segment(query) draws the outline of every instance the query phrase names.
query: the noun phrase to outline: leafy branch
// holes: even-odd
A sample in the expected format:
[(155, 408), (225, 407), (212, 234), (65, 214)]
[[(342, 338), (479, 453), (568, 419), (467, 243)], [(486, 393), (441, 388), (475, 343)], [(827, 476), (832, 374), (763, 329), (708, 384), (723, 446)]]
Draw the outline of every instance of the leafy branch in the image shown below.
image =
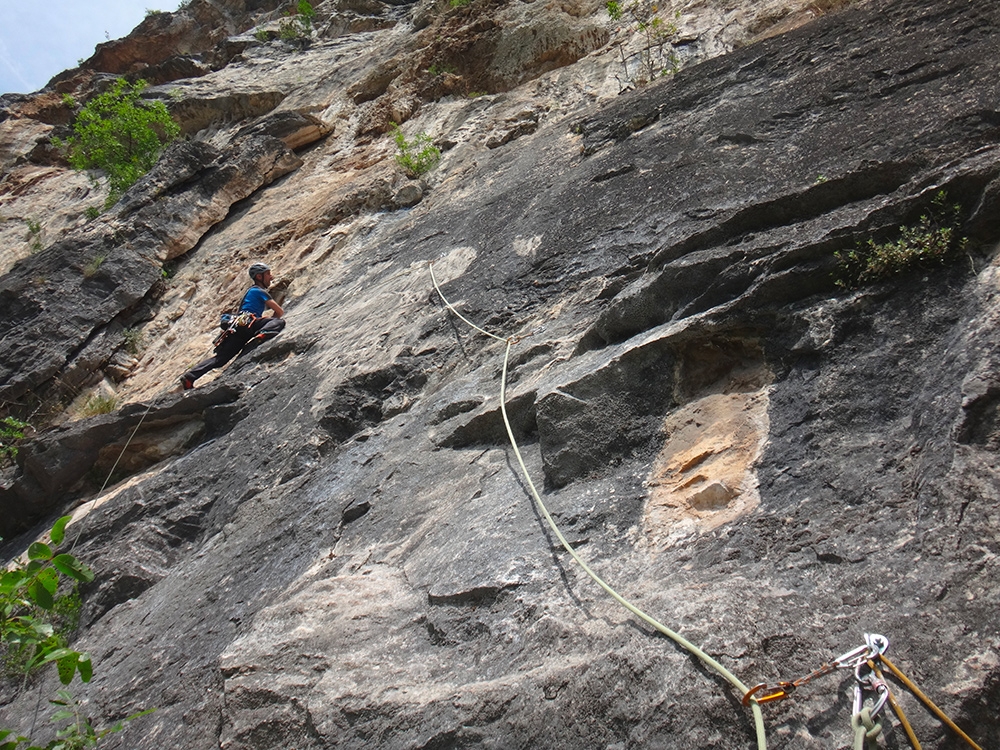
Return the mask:
[[(87, 566), (68, 553), (57, 553), (52, 546), (43, 542), (33, 542), (27, 552), (27, 561), (19, 561), (0, 576), (0, 642), (6, 650), (9, 661), (20, 662), (25, 675), (49, 663), (55, 662), (61, 683), (68, 685), (77, 673), (84, 683), (92, 678), (92, 666), (90, 656), (68, 648), (65, 636), (57, 630), (47, 613), (52, 613), (68, 595), (59, 595), (60, 584), (64, 579), (78, 584), (92, 581), (95, 575)], [(57, 521), (50, 532), (52, 544), (58, 546), (63, 542), (70, 517), (66, 515)]]
[(441, 159), (441, 152), (433, 143), (431, 137), (425, 133), (418, 133), (412, 140), (408, 140), (402, 130), (397, 124), (393, 123), (391, 131), (397, 147), (396, 161), (411, 178), (419, 177), (433, 169)]
[[(658, 77), (677, 71), (679, 62), (670, 42), (678, 30), (677, 23), (665, 21), (659, 14), (659, 5), (649, 0), (633, 0), (626, 2), (607, 0), (604, 6), (613, 21), (627, 20), (633, 33), (640, 34), (641, 40), (639, 50), (626, 54), (624, 41), (618, 45), (625, 81), (618, 79), (622, 91), (633, 87), (651, 82)], [(678, 10), (674, 15), (675, 20), (681, 16)]]
[(0, 420), (0, 461), (11, 460), (16, 457), (18, 450), (18, 444), (24, 437), (24, 430), (29, 428), (30, 424), (9, 416)]
[[(37, 541), (29, 546), (25, 560), (17, 560), (0, 577), (0, 645), (6, 653), (8, 665), (16, 664), (25, 676), (48, 664), (55, 663), (61, 684), (69, 685), (77, 674), (85, 684), (94, 676), (90, 655), (70, 648), (58, 621), (62, 612), (79, 607), (78, 585), (94, 581), (94, 572), (71, 554), (56, 551), (65, 540), (65, 529), (72, 517), (64, 516), (57, 520), (50, 532), (51, 544)], [(125, 723), (152, 712), (148, 710), (136, 713), (104, 729), (96, 729), (80, 703), (68, 690), (60, 690), (50, 703), (57, 708), (51, 717), (52, 723), (66, 723), (56, 731), (56, 737), (43, 747), (9, 729), (0, 729), (0, 750), (16, 750), (26, 744), (24, 750), (80, 750), (97, 747), (99, 741), (108, 735), (122, 730)], [(59, 594), (66, 582), (72, 586), (72, 592)]]
[(834, 254), (839, 264), (835, 281), (836, 285), (844, 289), (857, 287), (882, 280), (914, 267), (940, 265), (966, 248), (968, 239), (957, 235), (962, 210), (960, 204), (949, 204), (946, 192), (942, 190), (935, 195), (929, 208), (919, 219), (916, 225), (906, 225), (899, 227), (899, 238), (893, 241), (878, 243), (871, 239), (848, 251), (839, 251)]
[(306, 0), (298, 0), (295, 11), (289, 10), (279, 24), (279, 38), (286, 41), (291, 41), (310, 38), (312, 34), (313, 22), (316, 15), (312, 5)]
[(81, 109), (73, 126), (74, 135), (65, 141), (54, 139), (55, 145), (67, 151), (70, 164), (76, 170), (101, 170), (106, 175), (109, 187), (108, 206), (116, 202), (121, 195), (155, 164), (165, 144), (176, 138), (180, 131), (162, 102), (141, 102), (140, 97), (147, 85), (142, 79), (131, 85), (123, 78), (119, 78), (109, 90), (93, 98)]

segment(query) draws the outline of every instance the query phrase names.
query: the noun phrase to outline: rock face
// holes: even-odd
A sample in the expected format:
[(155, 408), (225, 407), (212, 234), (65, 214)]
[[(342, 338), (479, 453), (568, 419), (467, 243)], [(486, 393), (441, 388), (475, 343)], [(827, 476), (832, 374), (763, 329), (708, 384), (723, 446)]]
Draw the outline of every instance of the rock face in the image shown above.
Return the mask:
[[(605, 581), (751, 684), (799, 678), (880, 632), (890, 639), (889, 657), (984, 748), (1000, 745), (1000, 639), (998, 570), (1000, 407), (1000, 103), (996, 91), (1000, 8), (964, 0), (884, 0), (819, 15), (825, 5), (683, 6), (673, 49), (688, 54), (679, 73), (620, 97), (619, 43), (637, 42), (594, 7), (497, 4), (434, 13), (430, 8), (321, 3), (317, 28), (336, 30), (301, 49), (235, 36), (245, 50), (219, 70), (176, 82), (192, 139), (179, 144), (102, 219), (50, 231), (61, 236), (39, 253), (17, 250), (0, 281), (0, 393), (15, 415), (44, 402), (54, 423), (24, 443), (0, 490), (5, 554), (20, 554), (59, 512), (74, 512), (75, 552), (96, 570), (73, 645), (94, 655), (94, 682), (73, 688), (103, 725), (148, 706), (159, 710), (106, 739), (108, 747), (248, 750), (270, 748), (753, 748), (752, 716), (730, 685), (606, 596), (563, 550), (528, 491), (504, 428), (499, 395), (507, 343), (506, 411), (529, 473), (563, 534)], [(246, 265), (260, 258), (275, 267), (288, 324), (282, 336), (183, 393), (170, 391), (180, 373), (209, 350), (220, 312), (243, 291)], [(964, 249), (947, 265), (922, 265), (858, 289), (837, 286), (838, 256), (916, 225), (942, 190), (958, 206)], [(840, 669), (763, 708), (768, 748), (849, 748), (854, 674)], [(126, 405), (113, 414), (70, 422), (69, 395), (108, 373), (125, 325), (142, 329), (147, 344), (116, 390)], [(401, 176), (384, 125), (432, 134), (444, 158), (420, 183)], [(891, 682), (923, 747), (944, 750), (960, 742), (897, 683)], [(0, 687), (4, 724), (29, 732), (39, 694), (16, 683)], [(34, 168), (28, 134), (14, 144), (0, 194)], [(203, 105), (256, 92), (277, 93), (250, 114)], [(430, 74), (427, 66), (451, 33), (465, 62)], [(881, 745), (907, 746), (897, 718), (884, 713)], [(394, 21), (342, 35), (348, 14)], [(120, 454), (123, 475), (98, 497), (95, 486)], [(444, 305), (434, 281), (455, 310), (502, 340), (474, 331)], [(30, 216), (27, 190), (0, 205)], [(92, 275), (85, 271), (98, 249), (107, 255)], [(36, 689), (53, 692), (56, 677), (46, 673)]]
[(128, 317), (162, 279), (162, 264), (189, 251), (209, 228), (226, 216), (231, 206), (264, 185), (300, 166), (302, 162), (277, 138), (267, 136), (242, 138), (225, 154), (202, 142), (180, 143), (162, 158), (159, 165), (124, 195), (105, 219), (20, 262), (0, 280), (0, 316), (19, 333), (1, 339), (0, 395), (7, 400), (20, 399), (45, 387), (57, 374), (68, 388), (79, 387), (110, 358), (116, 345), (102, 340), (108, 328)]

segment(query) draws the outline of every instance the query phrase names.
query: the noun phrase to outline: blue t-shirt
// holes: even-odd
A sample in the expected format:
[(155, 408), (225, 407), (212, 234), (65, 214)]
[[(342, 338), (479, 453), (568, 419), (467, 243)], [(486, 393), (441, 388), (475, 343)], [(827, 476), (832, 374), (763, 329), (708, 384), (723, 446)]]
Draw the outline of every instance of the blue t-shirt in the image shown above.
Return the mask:
[(247, 311), (259, 317), (262, 316), (266, 308), (266, 302), (272, 299), (266, 290), (258, 286), (253, 286), (247, 292), (244, 297), (241, 305), (240, 312)]

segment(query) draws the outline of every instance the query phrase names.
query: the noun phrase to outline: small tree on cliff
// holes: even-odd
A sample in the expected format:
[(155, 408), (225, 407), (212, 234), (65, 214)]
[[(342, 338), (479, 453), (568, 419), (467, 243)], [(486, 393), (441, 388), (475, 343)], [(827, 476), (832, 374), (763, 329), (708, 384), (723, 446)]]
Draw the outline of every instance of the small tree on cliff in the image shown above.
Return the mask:
[(82, 108), (73, 126), (74, 135), (65, 141), (56, 143), (66, 149), (71, 166), (77, 170), (99, 169), (107, 176), (109, 187), (108, 205), (115, 203), (122, 194), (155, 164), (164, 145), (178, 136), (180, 130), (162, 102), (146, 102), (139, 99), (147, 84), (142, 79), (130, 85), (125, 79), (118, 79), (110, 89), (92, 99)]
[[(80, 607), (79, 584), (93, 582), (94, 572), (71, 554), (56, 551), (66, 538), (66, 528), (72, 517), (64, 516), (57, 520), (50, 532), (51, 545), (40, 541), (31, 543), (24, 558), (10, 562), (0, 576), (0, 674), (20, 673), (24, 676), (23, 689), (29, 674), (50, 664), (55, 663), (61, 683), (68, 686), (77, 674), (84, 683), (91, 681), (93, 669), (90, 655), (68, 648), (68, 637), (78, 624)], [(98, 746), (98, 742), (109, 734), (121, 731), (125, 723), (151, 712), (141, 711), (103, 729), (97, 729), (70, 692), (61, 689), (50, 703), (57, 707), (51, 721), (65, 724), (56, 733), (57, 737), (43, 747), (9, 729), (0, 728), (0, 750), (37, 750), (81, 750)]]

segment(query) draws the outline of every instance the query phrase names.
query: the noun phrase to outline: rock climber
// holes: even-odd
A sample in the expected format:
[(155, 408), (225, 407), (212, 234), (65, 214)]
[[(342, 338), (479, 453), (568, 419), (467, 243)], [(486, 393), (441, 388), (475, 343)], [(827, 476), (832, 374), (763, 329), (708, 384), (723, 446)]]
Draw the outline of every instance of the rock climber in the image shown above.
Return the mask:
[[(271, 269), (265, 263), (255, 263), (247, 270), (254, 283), (243, 297), (237, 314), (224, 316), (223, 334), (215, 341), (215, 354), (196, 365), (181, 377), (181, 384), (184, 391), (193, 388), (195, 380), (213, 369), (222, 367), (235, 357), (249, 352), (268, 339), (278, 335), (285, 326), (282, 307), (268, 293), (273, 277)], [(272, 311), (272, 317), (262, 317), (268, 308)]]

